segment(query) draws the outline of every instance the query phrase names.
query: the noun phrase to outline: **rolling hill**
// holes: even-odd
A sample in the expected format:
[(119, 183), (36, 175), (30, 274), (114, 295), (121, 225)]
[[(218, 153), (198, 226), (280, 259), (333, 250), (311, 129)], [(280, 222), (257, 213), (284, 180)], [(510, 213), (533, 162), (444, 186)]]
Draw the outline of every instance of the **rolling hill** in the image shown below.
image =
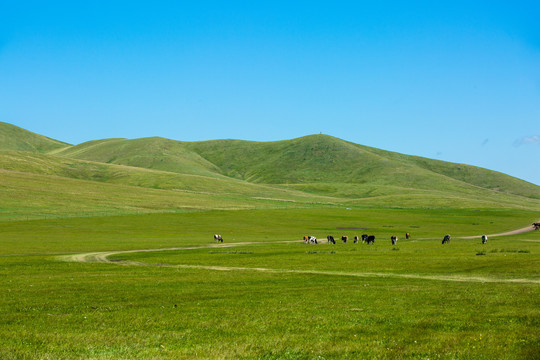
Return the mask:
[(28, 208), (20, 213), (34, 214), (47, 209), (61, 216), (69, 216), (75, 203), (89, 214), (199, 210), (215, 208), (234, 208), (336, 206), (432, 208), (451, 207), (540, 209), (540, 187), (507, 175), (481, 168), (395, 153), (356, 144), (325, 135), (313, 135), (290, 140), (267, 142), (224, 140), (184, 142), (156, 137), (137, 139), (108, 139), (91, 141), (74, 146), (36, 134), (6, 123), (0, 123), (0, 190), (4, 195), (0, 200), (0, 210), (5, 215), (23, 203)]
[(0, 150), (14, 150), (40, 153), (44, 153), (71, 146), (69, 144), (37, 134), (31, 132), (11, 124), (3, 122), (0, 122)]

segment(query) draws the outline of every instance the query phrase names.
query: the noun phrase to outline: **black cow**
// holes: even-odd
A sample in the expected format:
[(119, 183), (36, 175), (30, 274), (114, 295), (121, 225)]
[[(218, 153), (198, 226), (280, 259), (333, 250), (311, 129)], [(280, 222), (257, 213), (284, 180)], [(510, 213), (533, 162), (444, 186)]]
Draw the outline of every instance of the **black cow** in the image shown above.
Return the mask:
[(366, 243), (368, 238), (368, 235), (367, 234), (363, 234), (362, 236), (361, 234), (362, 242), (362, 243)]
[(341, 239), (345, 244), (348, 240), (348, 236), (342, 236)]
[(442, 241), (442, 245), (443, 244), (449, 243), (450, 239), (451, 238), (449, 234), (446, 234), (443, 239)]
[(369, 235), (366, 240), (366, 243), (369, 244), (374, 244), (375, 240), (375, 236), (373, 235)]
[(336, 244), (334, 237), (332, 235), (329, 235), (327, 236), (328, 244)]

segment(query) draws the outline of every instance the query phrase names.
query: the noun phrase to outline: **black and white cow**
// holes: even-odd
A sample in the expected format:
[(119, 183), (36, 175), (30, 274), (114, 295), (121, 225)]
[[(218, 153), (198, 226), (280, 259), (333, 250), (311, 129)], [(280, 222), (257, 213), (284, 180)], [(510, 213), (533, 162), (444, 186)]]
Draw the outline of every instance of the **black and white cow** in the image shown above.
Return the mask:
[(368, 235), (367, 234), (363, 234), (362, 236), (361, 234), (362, 242), (362, 243), (366, 243), (368, 238)]
[(359, 238), (358, 236), (354, 236), (354, 241), (355, 245), (357, 242), (358, 244)]
[(482, 238), (482, 244), (486, 244), (488, 239), (487, 240), (487, 235), (482, 235), (481, 240)]
[(348, 236), (342, 236), (341, 239), (345, 244), (348, 240)]
[(313, 236), (309, 236), (309, 243), (312, 244), (318, 244), (317, 239), (317, 238)]
[(336, 244), (334, 237), (332, 235), (329, 235), (327, 236), (328, 244)]
[(219, 242), (223, 243), (223, 239), (221, 235), (217, 234), (214, 235), (214, 240), (219, 243)]
[(396, 236), (391, 236), (391, 239), (392, 245), (396, 245), (397, 241), (398, 241), (398, 237)]

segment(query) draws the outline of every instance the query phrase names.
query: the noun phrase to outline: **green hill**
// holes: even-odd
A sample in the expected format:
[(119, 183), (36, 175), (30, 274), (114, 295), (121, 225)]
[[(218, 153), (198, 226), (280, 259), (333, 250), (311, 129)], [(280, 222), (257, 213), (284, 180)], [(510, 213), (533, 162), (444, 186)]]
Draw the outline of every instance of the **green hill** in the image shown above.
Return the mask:
[(65, 143), (37, 134), (31, 132), (11, 124), (0, 122), (0, 150), (10, 150), (25, 151), (39, 153), (44, 153), (70, 146), (69, 144)]
[(92, 141), (68, 148), (54, 154), (56, 155), (71, 158), (94, 161), (105, 163), (118, 164), (143, 168), (167, 171), (185, 174), (192, 174), (216, 177), (219, 171), (217, 167), (197, 154), (186, 149), (183, 143), (177, 141), (156, 137), (151, 138), (146, 138), (129, 140), (127, 139), (111, 139)]
[(391, 187), (399, 188), (403, 191), (418, 190), (434, 190), (457, 193), (463, 192), (467, 193), (474, 192), (479, 188), (518, 195), (540, 200), (540, 187), (504, 174), (472, 166), (451, 163), (395, 153), (355, 144), (325, 135), (313, 135), (291, 140), (274, 142), (253, 142), (233, 140), (221, 140), (189, 143), (186, 146), (219, 167), (223, 174), (257, 183), (284, 184), (308, 191), (347, 197), (362, 197), (367, 196), (378, 187), (385, 188)]
[[(73, 203), (92, 212), (119, 213), (126, 211), (181, 211), (188, 209), (281, 207), (342, 206), (350, 207), (455, 208), (499, 208), (540, 209), (540, 187), (500, 173), (472, 166), (445, 162), (395, 153), (356, 144), (325, 135), (314, 135), (285, 141), (261, 142), (233, 140), (218, 140), (194, 142), (182, 142), (161, 138), (96, 140), (73, 146), (29, 132), (3, 122), (0, 126), (0, 191), (0, 211), (5, 215), (16, 210), (17, 204), (32, 213), (41, 208), (46, 212), (52, 209), (63, 216), (70, 215)], [(201, 203), (195, 204), (198, 196)]]

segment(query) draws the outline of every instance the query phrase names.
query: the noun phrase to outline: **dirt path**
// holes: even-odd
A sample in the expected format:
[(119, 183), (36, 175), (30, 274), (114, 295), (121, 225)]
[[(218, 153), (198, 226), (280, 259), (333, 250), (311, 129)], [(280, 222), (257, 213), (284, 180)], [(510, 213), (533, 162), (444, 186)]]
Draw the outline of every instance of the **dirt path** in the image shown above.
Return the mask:
[(230, 271), (259, 272), (305, 274), (370, 278), (376, 277), (381, 278), (394, 278), (417, 279), (458, 282), (499, 283), (519, 283), (540, 284), (540, 279), (504, 278), (452, 275), (433, 275), (415, 274), (364, 272), (350, 272), (315, 270), (287, 269), (240, 267), (231, 267), (207, 265), (165, 264), (153, 264), (131, 261), (115, 261), (108, 259), (110, 256), (123, 254), (166, 251), (178, 251), (215, 248), (228, 248), (245, 245), (277, 243), (282, 243), (301, 242), (301, 240), (296, 241), (262, 242), (244, 242), (221, 244), (213, 244), (201, 246), (181, 247), (154, 249), (133, 250), (119, 251), (95, 252), (61, 256), (59, 259), (72, 262), (93, 262), (106, 263), (127, 266), (147, 266), (162, 267), (182, 269), (197, 269), (217, 271)]
[[(488, 237), (505, 236), (513, 235), (534, 231), (535, 229), (533, 225), (530, 225), (530, 226), (510, 231), (502, 233), (495, 234), (491, 234), (487, 235)], [(474, 235), (476, 236), (459, 237), (462, 239), (470, 239), (481, 238), (482, 235)]]

